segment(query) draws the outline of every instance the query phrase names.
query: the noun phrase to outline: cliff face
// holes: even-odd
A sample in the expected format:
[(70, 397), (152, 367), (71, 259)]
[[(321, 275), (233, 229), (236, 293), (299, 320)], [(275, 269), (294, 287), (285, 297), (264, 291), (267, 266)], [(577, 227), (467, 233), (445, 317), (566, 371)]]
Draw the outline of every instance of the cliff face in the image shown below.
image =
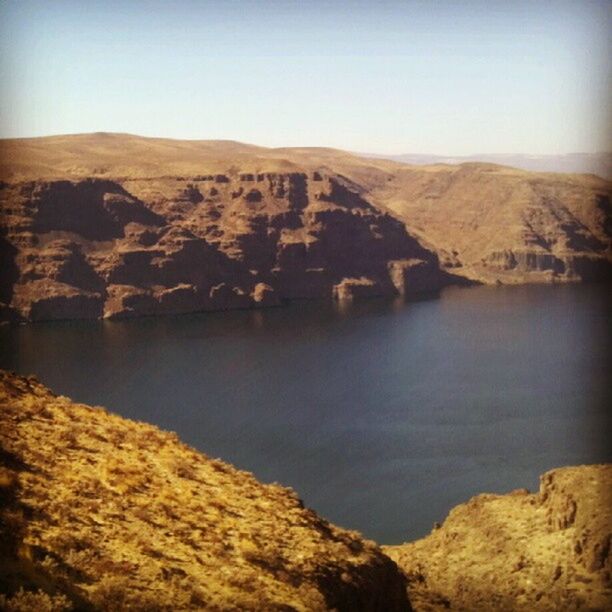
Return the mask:
[(522, 489), (506, 495), (480, 495), (453, 509), (443, 524), (424, 539), (399, 546), (384, 547), (384, 551), (404, 570), (408, 578), (412, 604), (415, 610), (539, 610), (608, 610), (612, 608), (612, 557), (610, 550), (612, 527), (612, 465), (559, 468), (543, 475), (539, 493), (533, 495)]
[(303, 507), (295, 493), (278, 485), (263, 485), (249, 474), (202, 455), (182, 444), (172, 434), (58, 397), (35, 380), (1, 372), (0, 377), (0, 430), (2, 445), (0, 460), (0, 594), (0, 608), (11, 610), (79, 609), (140, 610), (410, 610), (402, 574), (374, 543), (362, 539), (358, 534), (337, 528)]
[[(83, 318), (111, 317), (274, 305), (286, 298), (336, 297), (340, 300), (441, 287), (444, 281), (435, 255), (410, 237), (401, 221), (371, 205), (347, 179), (333, 175), (292, 172), (201, 175), (187, 179), (180, 177), (114, 181), (101, 179), (34, 181), (5, 186), (0, 193), (5, 229), (3, 297), (17, 315), (26, 319)], [(424, 271), (424, 281), (413, 281), (409, 273), (414, 267)]]
[(612, 270), (612, 225), (609, 182), (594, 176), (539, 174), (486, 164), (414, 167), (382, 160), (367, 160), (332, 149), (267, 149), (231, 142), (175, 141), (116, 134), (94, 134), (0, 142), (0, 317), (27, 319), (113, 317), (272, 305), (287, 298), (330, 297), (349, 300), (361, 296), (408, 294), (435, 290), (458, 279), (488, 283), (555, 282), (610, 278)]

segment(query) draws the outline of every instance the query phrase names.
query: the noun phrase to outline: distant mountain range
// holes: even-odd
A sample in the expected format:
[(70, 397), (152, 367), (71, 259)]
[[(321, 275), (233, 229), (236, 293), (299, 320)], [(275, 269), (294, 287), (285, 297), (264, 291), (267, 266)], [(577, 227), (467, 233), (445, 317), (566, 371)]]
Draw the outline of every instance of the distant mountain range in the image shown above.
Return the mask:
[(359, 153), (362, 157), (378, 159), (386, 159), (402, 163), (418, 165), (445, 164), (459, 164), (467, 162), (488, 162), (538, 172), (579, 173), (591, 173), (607, 179), (612, 179), (612, 151), (603, 153), (572, 153), (564, 155), (495, 154), (481, 154), (465, 156), (452, 156), (413, 154), (390, 155)]

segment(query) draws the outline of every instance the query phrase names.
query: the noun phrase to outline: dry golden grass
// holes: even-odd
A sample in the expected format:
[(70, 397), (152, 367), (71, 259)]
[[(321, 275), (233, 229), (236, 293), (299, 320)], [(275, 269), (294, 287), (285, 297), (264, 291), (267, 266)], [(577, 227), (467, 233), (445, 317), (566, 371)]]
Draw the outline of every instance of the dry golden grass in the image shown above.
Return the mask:
[(470, 611), (509, 610), (532, 611), (611, 609), (612, 465), (561, 468), (543, 475), (538, 495), (519, 490), (507, 495), (483, 494), (453, 509), (444, 524), (420, 541), (381, 549), (358, 534), (335, 527), (303, 507), (295, 493), (276, 484), (264, 486), (251, 475), (186, 447), (171, 433), (55, 396), (35, 379), (0, 372), (0, 608), (11, 612), (77, 610), (410, 610), (433, 611), (447, 609)]
[(403, 578), (393, 563), (371, 542), (363, 540), (357, 533), (338, 529), (304, 507), (293, 491), (277, 485), (262, 485), (250, 474), (204, 456), (180, 442), (175, 435), (142, 423), (127, 421), (100, 408), (92, 408), (55, 396), (37, 381), (4, 373), (0, 374), (0, 398), (3, 470), (0, 485), (4, 500), (1, 515), (4, 536), (1, 543), (0, 584), (7, 609), (185, 610), (397, 610), (408, 609)]
[(398, 546), (388, 546), (383, 549), (408, 575), (412, 606), (417, 612), (444, 609), (487, 612), (491, 610), (544, 611), (612, 610), (612, 557), (610, 550), (612, 527), (612, 464), (555, 469), (542, 476), (540, 492), (534, 495), (522, 489), (506, 495), (480, 495), (452, 510), (444, 524), (422, 540)]
[(116, 178), (155, 178), (183, 175), (188, 176), (206, 173), (263, 172), (280, 172), (307, 171), (335, 164), (366, 169), (393, 168), (400, 164), (383, 160), (367, 160), (339, 150), (322, 148), (285, 148), (273, 149), (224, 140), (180, 140), (134, 136), (128, 134), (96, 133), (33, 138), (0, 140), (0, 178), (11, 181), (65, 178), (75, 179), (87, 177)]

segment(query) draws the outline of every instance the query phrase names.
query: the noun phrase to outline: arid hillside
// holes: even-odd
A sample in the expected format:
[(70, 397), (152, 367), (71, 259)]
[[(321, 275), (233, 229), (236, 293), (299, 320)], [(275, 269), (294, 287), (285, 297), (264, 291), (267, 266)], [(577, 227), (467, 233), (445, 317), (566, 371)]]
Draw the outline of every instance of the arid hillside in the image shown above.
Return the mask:
[(435, 166), (419, 169), (404, 167), (382, 188), (375, 189), (374, 199), (393, 210), (407, 222), (413, 232), (438, 252), (444, 266), (458, 274), (486, 283), (560, 282), (566, 280), (592, 280), (610, 277), (612, 256), (612, 209), (610, 205), (610, 183), (593, 175), (584, 175), (535, 173), (491, 164), (468, 163), (457, 166)]
[(97, 135), (33, 141), (4, 142), (2, 160), (11, 159), (9, 176), (0, 193), (4, 236), (2, 240), (3, 275), (0, 294), (6, 316), (19, 319), (100, 318), (274, 305), (288, 298), (336, 297), (340, 299), (434, 290), (448, 282), (449, 275), (439, 270), (437, 256), (409, 234), (403, 222), (370, 202), (359, 185), (332, 170), (309, 162), (306, 154), (294, 153), (299, 163), (259, 153), (259, 149), (231, 143), (179, 143), (113, 135)]
[(172, 434), (55, 396), (35, 379), (0, 372), (0, 494), (0, 577), (1, 609), (16, 610), (223, 610), (377, 610), (381, 612), (409, 610), (403, 575), (375, 544), (330, 524), (302, 505), (294, 492), (275, 484), (263, 485), (252, 476), (185, 446)]
[(538, 174), (487, 164), (410, 166), (389, 161), (365, 159), (338, 150), (321, 148), (270, 149), (226, 141), (180, 141), (103, 133), (0, 141), (0, 312), (4, 318), (27, 320), (114, 317), (273, 305), (290, 298), (325, 297), (343, 299), (433, 291), (453, 282), (517, 283), (592, 280), (609, 277), (612, 268), (610, 183), (591, 175)]
[(533, 494), (521, 489), (505, 495), (482, 494), (453, 509), (443, 524), (424, 539), (400, 546), (388, 546), (383, 549), (405, 571), (408, 578), (411, 602), (415, 610), (422, 612), (446, 609), (466, 611), (603, 611), (612, 609), (612, 556), (610, 549), (612, 534), (612, 464), (562, 468), (550, 471), (541, 477), (540, 492)]
[(444, 523), (421, 541), (380, 548), (357, 533), (335, 527), (304, 506), (294, 492), (276, 484), (265, 485), (218, 459), (211, 459), (180, 442), (174, 434), (57, 396), (35, 379), (0, 371), (0, 608), (10, 612), (76, 610), (242, 610), (435, 611), (601, 611), (611, 609), (612, 465), (557, 468), (542, 477), (539, 494), (518, 490), (506, 495), (483, 494), (453, 509)]

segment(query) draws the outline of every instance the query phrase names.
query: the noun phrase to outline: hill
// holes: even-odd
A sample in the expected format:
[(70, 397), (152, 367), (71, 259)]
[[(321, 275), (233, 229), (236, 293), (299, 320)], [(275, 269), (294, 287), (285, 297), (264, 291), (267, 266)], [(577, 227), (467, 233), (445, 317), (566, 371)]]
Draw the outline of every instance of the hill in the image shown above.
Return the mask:
[(546, 610), (591, 611), (612, 609), (612, 557), (610, 550), (612, 531), (612, 465), (595, 465), (555, 469), (542, 475), (539, 493), (531, 494), (524, 488), (505, 495), (482, 494), (454, 508), (441, 526), (437, 526), (427, 538), (403, 545), (384, 547), (384, 551), (407, 573), (412, 604), (417, 611), (448, 609), (478, 611), (502, 610), (525, 611)]
[(487, 283), (559, 282), (565, 280), (591, 280), (610, 276), (612, 255), (612, 209), (610, 205), (610, 183), (592, 175), (573, 175), (534, 173), (491, 164), (468, 163), (457, 166), (435, 166), (421, 169), (401, 168), (383, 188), (376, 188), (374, 196), (376, 201), (394, 211), (409, 223), (411, 230), (437, 251), (446, 266), (457, 274)]
[(559, 468), (542, 476), (539, 494), (520, 489), (505, 495), (482, 494), (457, 507), (427, 537), (412, 543), (380, 548), (357, 533), (335, 527), (304, 506), (294, 492), (276, 484), (263, 485), (251, 475), (184, 445), (175, 435), (54, 394), (35, 379), (0, 371), (0, 607), (8, 612), (77, 610), (334, 610), (345, 611), (444, 610), (607, 610), (612, 602), (610, 541), (612, 532), (612, 465)]
[(612, 152), (604, 153), (579, 153), (539, 155), (517, 154), (486, 154), (455, 156), (416, 154), (385, 155), (379, 154), (359, 154), (363, 157), (370, 158), (387, 159), (407, 164), (425, 165), (442, 164), (460, 164), (470, 162), (480, 162), (498, 164), (535, 172), (582, 174), (594, 174), (608, 180), (612, 179)]
[(320, 148), (271, 149), (227, 141), (182, 141), (102, 133), (0, 141), (0, 265), (0, 301), (4, 319), (95, 318), (273, 305), (286, 299), (317, 297), (345, 299), (379, 295), (407, 295), (437, 290), (452, 282), (515, 283), (609, 279), (612, 268), (612, 229), (609, 182), (591, 175), (538, 174), (489, 164), (411, 166), (384, 160), (368, 160), (339, 150)]
[(304, 506), (294, 492), (275, 484), (263, 485), (250, 474), (203, 455), (181, 443), (173, 434), (56, 396), (34, 379), (0, 372), (0, 492), (2, 496), (0, 554), (0, 608), (11, 610), (126, 610), (359, 610), (410, 610), (403, 575), (375, 544), (329, 523)]

